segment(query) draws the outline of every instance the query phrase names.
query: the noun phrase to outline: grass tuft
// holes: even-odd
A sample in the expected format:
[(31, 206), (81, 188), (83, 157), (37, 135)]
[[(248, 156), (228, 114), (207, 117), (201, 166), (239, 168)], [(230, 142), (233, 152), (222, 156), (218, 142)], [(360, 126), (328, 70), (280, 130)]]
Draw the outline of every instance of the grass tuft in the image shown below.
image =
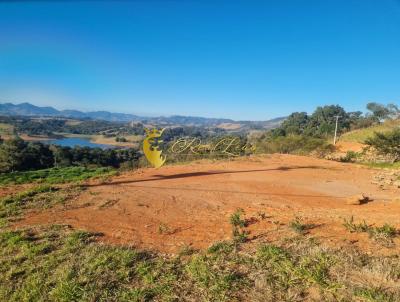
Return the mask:
[(376, 227), (369, 225), (364, 221), (358, 224), (354, 223), (354, 217), (352, 216), (349, 220), (345, 219), (344, 225), (346, 229), (352, 232), (364, 232), (368, 233), (369, 237), (385, 246), (389, 247), (393, 246), (393, 238), (398, 235), (398, 230), (394, 226), (387, 224), (387, 223), (380, 227)]

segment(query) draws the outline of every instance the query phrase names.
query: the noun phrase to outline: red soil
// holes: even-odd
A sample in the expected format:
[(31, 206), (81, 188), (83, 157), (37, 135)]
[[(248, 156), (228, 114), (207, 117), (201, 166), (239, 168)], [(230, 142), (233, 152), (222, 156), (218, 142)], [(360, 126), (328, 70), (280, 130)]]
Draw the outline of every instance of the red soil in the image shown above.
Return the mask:
[[(17, 225), (54, 224), (68, 224), (75, 228), (104, 233), (102, 240), (109, 243), (130, 245), (170, 253), (177, 252), (182, 246), (189, 245), (195, 248), (205, 248), (217, 241), (231, 238), (230, 215), (238, 208), (244, 209), (246, 218), (249, 218), (250, 244), (262, 241), (272, 241), (295, 234), (287, 225), (297, 216), (301, 216), (305, 223), (311, 223), (316, 226), (309, 231), (309, 235), (316, 236), (329, 245), (355, 245), (366, 251), (387, 253), (398, 252), (400, 240), (395, 238), (396, 247), (391, 249), (383, 248), (369, 239), (367, 234), (350, 233), (343, 227), (343, 218), (349, 218), (353, 215), (356, 221), (361, 222), (364, 218), (368, 223), (380, 226), (387, 222), (400, 229), (400, 192), (396, 189), (382, 191), (377, 185), (371, 183), (375, 170), (365, 168), (352, 164), (347, 164), (307, 157), (286, 155), (267, 156), (215, 162), (205, 161), (185, 165), (165, 166), (159, 169), (145, 169), (122, 174), (103, 184), (89, 183), (88, 188), (78, 198), (67, 205), (45, 210), (29, 212)], [(361, 193), (367, 194), (374, 201), (361, 205), (346, 205), (346, 198)], [(260, 213), (265, 213), (266, 218), (262, 218)]]
[(339, 141), (336, 145), (337, 150), (340, 152), (346, 153), (348, 151), (359, 152), (363, 151), (364, 148), (368, 146), (367, 145), (355, 142)]

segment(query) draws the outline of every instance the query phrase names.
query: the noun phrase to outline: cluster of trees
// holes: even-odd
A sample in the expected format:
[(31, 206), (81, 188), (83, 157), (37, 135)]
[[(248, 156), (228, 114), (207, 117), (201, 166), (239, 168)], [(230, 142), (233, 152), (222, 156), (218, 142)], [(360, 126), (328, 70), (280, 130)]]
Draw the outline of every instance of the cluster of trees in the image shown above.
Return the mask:
[(86, 120), (72, 121), (67, 119), (51, 118), (44, 118), (14, 117), (0, 116), (0, 123), (4, 123), (11, 124), (14, 128), (15, 133), (24, 133), (29, 135), (54, 136), (54, 133), (60, 132), (64, 133), (81, 134), (89, 135), (96, 134), (104, 134), (108, 136), (129, 135), (133, 135), (144, 134), (143, 124), (139, 123), (134, 124), (94, 120)]
[(385, 105), (373, 102), (367, 104), (367, 108), (371, 113), (367, 115), (367, 117), (371, 117), (377, 121), (378, 122), (388, 119), (396, 119), (400, 118), (400, 110), (398, 106), (394, 104), (391, 104)]
[(364, 115), (361, 111), (351, 112), (346, 112), (341, 106), (335, 105), (331, 105), (319, 107), (310, 115), (305, 112), (294, 112), (283, 122), (281, 126), (271, 131), (272, 136), (301, 135), (325, 138), (333, 135), (336, 127), (336, 118), (338, 117), (338, 134), (354, 129), (365, 128), (389, 118), (400, 118), (400, 110), (395, 104), (384, 105), (376, 103), (367, 103), (367, 109), (371, 112)]
[[(304, 112), (295, 112), (288, 116), (279, 127), (266, 132), (260, 137), (256, 143), (258, 149), (268, 153), (280, 152), (281, 153), (294, 153), (303, 154), (317, 151), (322, 154), (330, 151), (331, 149), (326, 139), (334, 135), (336, 124), (336, 120), (338, 121), (337, 130), (339, 135), (340, 134), (353, 129), (365, 128), (383, 121), (387, 119), (395, 119), (400, 118), (400, 110), (395, 104), (384, 105), (376, 103), (368, 103), (367, 108), (370, 112), (364, 114), (360, 111), (352, 112), (346, 112), (341, 106), (335, 105), (330, 105), (319, 107), (311, 114)], [(375, 144), (382, 153), (399, 148), (400, 144), (399, 138), (395, 135), (392, 137), (387, 137), (377, 136), (370, 144)], [(384, 150), (377, 145), (383, 144), (384, 138), (388, 141), (384, 144), (388, 147)]]
[(214, 137), (226, 134), (226, 132), (224, 129), (218, 128), (199, 127), (195, 126), (181, 126), (179, 127), (174, 127), (168, 128), (164, 131), (163, 136), (163, 140), (166, 142), (170, 142), (178, 138), (186, 137), (199, 138), (205, 139), (205, 140), (214, 138)]
[(127, 142), (127, 139), (124, 137), (117, 136), (115, 139), (116, 142)]
[(75, 165), (81, 165), (85, 166), (89, 165), (119, 167), (123, 164), (131, 166), (135, 166), (139, 159), (139, 155), (134, 149), (108, 149), (104, 150), (99, 148), (81, 147), (73, 147), (75, 148), (44, 144), (37, 142), (26, 142), (19, 138), (16, 138), (5, 141), (0, 141), (0, 172), (6, 172), (32, 170), (54, 167), (63, 167)]
[(341, 107), (337, 105), (329, 105), (331, 106), (318, 107), (310, 116), (305, 112), (295, 112), (288, 116), (288, 118), (278, 128), (271, 130), (270, 134), (274, 137), (292, 135), (301, 135), (317, 137), (324, 137), (331, 136), (335, 130), (336, 119), (338, 116), (338, 133), (349, 130), (352, 124), (356, 124), (363, 117), (357, 112), (352, 112), (348, 113)]

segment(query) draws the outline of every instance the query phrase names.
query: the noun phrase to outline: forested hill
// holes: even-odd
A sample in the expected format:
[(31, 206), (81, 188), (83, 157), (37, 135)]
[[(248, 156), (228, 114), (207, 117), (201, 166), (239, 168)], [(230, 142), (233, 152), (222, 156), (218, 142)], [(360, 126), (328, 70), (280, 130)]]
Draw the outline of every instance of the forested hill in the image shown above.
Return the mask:
[(285, 119), (283, 118), (276, 118), (271, 120), (261, 121), (235, 121), (230, 119), (218, 118), (212, 118), (172, 115), (174, 116), (147, 117), (123, 113), (113, 113), (106, 111), (102, 111), (84, 112), (76, 110), (58, 110), (52, 107), (41, 107), (33, 105), (29, 103), (14, 104), (10, 103), (0, 103), (0, 115), (11, 116), (27, 116), (34, 117), (38, 116), (43, 117), (63, 117), (81, 119), (86, 119), (101, 120), (117, 122), (128, 122), (132, 121), (137, 122), (146, 122), (151, 124), (164, 125), (178, 125), (201, 126), (217, 126), (222, 125), (222, 127), (231, 128), (241, 128), (245, 126), (252, 128), (263, 128), (268, 129), (276, 127)]

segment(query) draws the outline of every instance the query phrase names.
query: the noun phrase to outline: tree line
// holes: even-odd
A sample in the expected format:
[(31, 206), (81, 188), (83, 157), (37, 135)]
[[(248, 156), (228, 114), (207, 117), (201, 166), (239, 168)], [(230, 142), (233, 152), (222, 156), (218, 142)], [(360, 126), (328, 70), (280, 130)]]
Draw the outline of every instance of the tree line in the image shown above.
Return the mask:
[(133, 167), (137, 165), (140, 155), (135, 149), (105, 149), (85, 147), (68, 147), (53, 145), (49, 145), (38, 142), (27, 142), (17, 137), (6, 141), (0, 140), (0, 172), (7, 172), (33, 170), (55, 167), (80, 166), (86, 166), (90, 165), (106, 167), (113, 167), (117, 168), (123, 166)]
[[(333, 150), (333, 146), (328, 143), (327, 138), (333, 137), (336, 126), (336, 118), (338, 122), (337, 131), (339, 135), (345, 132), (356, 129), (365, 128), (378, 124), (388, 119), (396, 119), (400, 118), (400, 112), (399, 107), (393, 104), (385, 105), (371, 102), (366, 105), (368, 112), (364, 115), (361, 111), (347, 112), (340, 105), (329, 105), (316, 108), (312, 115), (305, 112), (295, 112), (289, 115), (279, 127), (265, 132), (260, 136), (256, 140), (257, 149), (262, 152), (269, 153), (284, 153), (307, 154), (311, 152), (324, 156)], [(396, 160), (400, 160), (400, 130), (396, 130), (391, 135), (385, 134), (377, 135), (364, 143), (374, 147), (380, 153), (391, 154)]]
[(314, 112), (310, 115), (305, 112), (295, 112), (289, 115), (287, 119), (277, 128), (270, 131), (269, 134), (273, 136), (300, 135), (310, 136), (314, 137), (325, 138), (333, 135), (336, 127), (336, 118), (338, 118), (338, 125), (337, 130), (339, 134), (356, 129), (365, 128), (381, 122), (387, 119), (395, 119), (400, 117), (400, 109), (395, 104), (384, 105), (372, 102), (367, 104), (367, 108), (370, 112), (364, 114), (360, 111), (350, 112), (346, 112), (340, 105), (329, 105), (321, 107), (317, 107)]
[(40, 118), (18, 117), (0, 116), (0, 123), (5, 123), (13, 126), (15, 134), (23, 133), (34, 136), (43, 136), (56, 137), (55, 133), (61, 133), (82, 134), (86, 135), (101, 134), (108, 136), (133, 135), (144, 134), (143, 124), (139, 123), (127, 123), (113, 122), (98, 120), (73, 120), (54, 118)]

